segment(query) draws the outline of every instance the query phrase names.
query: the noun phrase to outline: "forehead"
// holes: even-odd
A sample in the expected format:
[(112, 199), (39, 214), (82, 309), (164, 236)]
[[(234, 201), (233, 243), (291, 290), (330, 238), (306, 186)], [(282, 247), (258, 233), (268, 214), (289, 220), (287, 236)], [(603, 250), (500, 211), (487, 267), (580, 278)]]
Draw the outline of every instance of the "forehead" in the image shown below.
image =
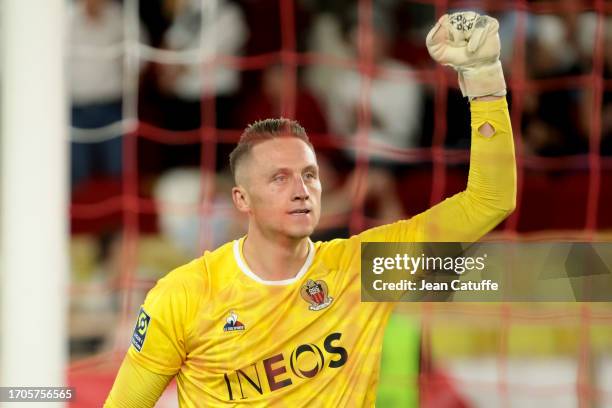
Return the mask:
[(277, 137), (256, 144), (250, 151), (251, 161), (255, 164), (257, 169), (268, 170), (276, 168), (301, 168), (312, 165), (316, 165), (316, 155), (308, 144), (299, 138), (293, 137)]

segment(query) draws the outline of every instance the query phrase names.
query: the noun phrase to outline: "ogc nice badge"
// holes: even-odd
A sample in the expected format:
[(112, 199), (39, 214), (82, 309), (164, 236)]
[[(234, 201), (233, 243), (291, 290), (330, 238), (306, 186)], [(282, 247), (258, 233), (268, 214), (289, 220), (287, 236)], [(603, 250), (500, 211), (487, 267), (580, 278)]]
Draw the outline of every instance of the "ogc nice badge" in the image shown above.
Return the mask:
[(312, 281), (314, 280), (309, 279), (305, 285), (301, 289), (300, 293), (303, 299), (310, 304), (309, 309), (313, 311), (318, 311), (325, 308), (331, 304), (334, 299), (328, 295), (328, 287), (326, 283), (322, 280)]

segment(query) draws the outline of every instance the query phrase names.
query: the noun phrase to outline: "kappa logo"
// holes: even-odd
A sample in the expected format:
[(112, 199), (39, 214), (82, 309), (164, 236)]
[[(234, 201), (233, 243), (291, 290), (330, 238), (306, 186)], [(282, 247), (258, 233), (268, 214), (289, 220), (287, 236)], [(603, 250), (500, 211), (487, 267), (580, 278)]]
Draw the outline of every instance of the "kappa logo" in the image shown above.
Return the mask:
[(327, 307), (333, 302), (333, 298), (327, 295), (329, 291), (327, 284), (322, 280), (313, 281), (310, 278), (305, 285), (301, 289), (300, 293), (303, 299), (310, 304), (309, 310), (318, 311)]
[(232, 331), (246, 330), (244, 324), (239, 321), (238, 322), (238, 317), (236, 313), (235, 314), (232, 310), (226, 320), (226, 323), (223, 328), (225, 332)]

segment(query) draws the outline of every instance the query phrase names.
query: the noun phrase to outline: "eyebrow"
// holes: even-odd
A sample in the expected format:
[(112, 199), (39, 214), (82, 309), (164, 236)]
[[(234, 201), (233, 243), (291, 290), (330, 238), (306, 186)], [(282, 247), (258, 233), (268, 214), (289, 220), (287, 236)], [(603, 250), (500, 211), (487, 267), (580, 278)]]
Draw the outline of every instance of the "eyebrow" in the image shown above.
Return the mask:
[[(280, 167), (274, 169), (269, 172), (270, 176), (278, 173), (289, 173), (293, 170), (287, 167)], [(318, 173), (318, 166), (314, 164), (310, 164), (301, 169), (301, 172), (308, 171), (317, 171)]]
[(317, 171), (318, 173), (318, 166), (313, 164), (307, 166), (301, 171)]

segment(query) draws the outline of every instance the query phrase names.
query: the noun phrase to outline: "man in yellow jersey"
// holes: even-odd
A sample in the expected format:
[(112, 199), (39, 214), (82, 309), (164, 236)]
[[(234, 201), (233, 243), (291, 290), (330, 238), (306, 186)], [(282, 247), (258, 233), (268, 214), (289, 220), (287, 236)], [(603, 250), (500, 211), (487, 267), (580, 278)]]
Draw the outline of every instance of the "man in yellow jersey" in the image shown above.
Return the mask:
[(304, 131), (296, 122), (282, 119), (260, 121), (247, 128), (229, 160), (237, 183), (232, 192), (234, 204), (249, 217), (248, 234), (169, 273), (150, 291), (140, 311), (131, 344), (107, 401), (107, 407), (152, 407), (171, 379), (176, 378), (180, 407), (208, 407), (234, 405), (298, 407), (343, 407), (372, 406), (375, 400), (383, 331), (394, 305), (387, 303), (360, 303), (360, 243), (366, 241), (475, 241), (492, 229), (515, 208), (516, 178), (513, 141), (505, 95), (506, 89), (499, 59), (500, 46), (497, 20), (470, 12), (442, 16), (427, 38), (427, 46), (434, 60), (457, 69), (461, 90), (471, 101), (472, 144), (470, 171), (466, 190), (410, 219), (371, 229), (350, 238), (314, 243), (309, 238), (319, 221), (321, 189), (315, 153)]

